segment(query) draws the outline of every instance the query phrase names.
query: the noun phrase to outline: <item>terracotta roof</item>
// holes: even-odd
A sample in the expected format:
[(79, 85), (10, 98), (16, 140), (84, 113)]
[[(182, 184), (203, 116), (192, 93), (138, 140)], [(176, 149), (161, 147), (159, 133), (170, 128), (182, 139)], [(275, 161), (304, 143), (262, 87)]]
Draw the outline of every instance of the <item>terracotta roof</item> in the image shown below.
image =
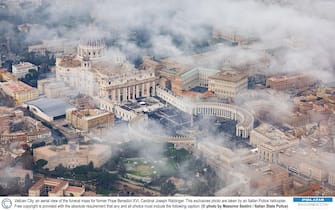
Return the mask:
[(67, 182), (62, 180), (51, 178), (42, 178), (31, 187), (30, 190), (38, 190), (45, 185), (48, 185), (55, 186), (55, 189), (51, 191), (53, 192), (58, 191), (58, 186), (65, 186), (63, 185), (68, 183)]
[(65, 191), (70, 192), (78, 193), (82, 193), (86, 190), (82, 187), (71, 186), (67, 187)]
[(97, 194), (95, 192), (91, 191), (87, 191), (86, 193), (85, 191), (83, 195), (86, 196), (90, 197), (91, 196), (97, 196)]
[(55, 193), (61, 190), (62, 190), (62, 188), (66, 186), (67, 184), (68, 186), (68, 182), (60, 180), (62, 181), (51, 191), (49, 192), (54, 193)]
[(215, 74), (215, 75), (209, 77), (210, 79), (219, 80), (223, 80), (227, 81), (236, 82), (241, 80), (247, 77), (247, 74), (245, 73), (233, 71), (226, 71), (224, 72)]
[(24, 92), (29, 91), (34, 89), (34, 88), (20, 81), (8, 81), (10, 82), (6, 82), (2, 84), (4, 88), (5, 87), (9, 89), (14, 92), (18, 93), (19, 92)]

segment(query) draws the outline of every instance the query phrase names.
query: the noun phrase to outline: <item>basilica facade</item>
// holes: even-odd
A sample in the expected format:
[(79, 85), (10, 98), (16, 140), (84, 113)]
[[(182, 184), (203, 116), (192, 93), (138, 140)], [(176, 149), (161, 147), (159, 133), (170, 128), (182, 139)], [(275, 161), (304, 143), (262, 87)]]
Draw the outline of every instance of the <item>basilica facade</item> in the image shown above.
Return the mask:
[(88, 95), (92, 97), (110, 101), (110, 103), (119, 105), (127, 101), (142, 97), (156, 96), (156, 84), (157, 79), (154, 70), (138, 70), (131, 64), (127, 62), (125, 56), (117, 52), (111, 56), (106, 56), (107, 48), (103, 39), (95, 38), (81, 39), (76, 54), (64, 56), (56, 59), (56, 76), (58, 80), (62, 80), (68, 85), (80, 91), (80, 93)]

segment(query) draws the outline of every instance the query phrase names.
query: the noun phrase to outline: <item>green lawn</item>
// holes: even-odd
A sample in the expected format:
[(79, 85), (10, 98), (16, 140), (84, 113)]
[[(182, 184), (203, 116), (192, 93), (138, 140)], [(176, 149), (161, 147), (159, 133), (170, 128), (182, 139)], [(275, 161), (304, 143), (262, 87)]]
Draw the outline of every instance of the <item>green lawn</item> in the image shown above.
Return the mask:
[(169, 176), (174, 174), (176, 170), (176, 168), (174, 164), (169, 161), (165, 159), (163, 159), (155, 161), (151, 161), (138, 158), (140, 159), (128, 159), (124, 160), (124, 164), (128, 173), (138, 176), (144, 177), (161, 176)]

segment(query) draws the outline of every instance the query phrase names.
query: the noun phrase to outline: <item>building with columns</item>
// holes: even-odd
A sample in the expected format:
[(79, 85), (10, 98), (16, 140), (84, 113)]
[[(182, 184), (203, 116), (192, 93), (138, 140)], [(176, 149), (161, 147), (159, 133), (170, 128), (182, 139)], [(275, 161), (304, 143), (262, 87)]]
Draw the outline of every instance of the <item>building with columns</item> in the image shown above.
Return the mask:
[(107, 100), (112, 104), (120, 105), (127, 101), (142, 97), (156, 96), (156, 78), (154, 70), (139, 70), (129, 63), (126, 62), (125, 56), (116, 52), (112, 57), (106, 57), (105, 54), (107, 49), (103, 39), (94, 37), (89, 37), (81, 40), (77, 50), (77, 54), (73, 55), (65, 56), (56, 60), (56, 78), (63, 81), (68, 85), (77, 89), (80, 93), (88, 95), (92, 97)]
[(212, 102), (190, 102), (185, 98), (181, 96), (176, 95), (172, 92), (161, 88), (157, 88), (157, 96), (168, 103), (184, 112), (188, 113), (192, 115), (203, 115), (221, 117), (228, 119), (235, 120), (239, 123), (236, 124), (236, 136), (242, 136), (242, 138), (248, 138), (251, 130), (253, 129), (254, 119), (253, 115), (246, 110), (240, 107), (238, 107), (232, 104), (228, 104)]
[(155, 74), (153, 70), (138, 70), (133, 68), (129, 71), (122, 71), (122, 69), (111, 73), (105, 71), (101, 71), (97, 72), (97, 79), (99, 86), (99, 96), (103, 98), (107, 98), (117, 104), (121, 104), (124, 102), (138, 98), (143, 97), (156, 96), (156, 79)]

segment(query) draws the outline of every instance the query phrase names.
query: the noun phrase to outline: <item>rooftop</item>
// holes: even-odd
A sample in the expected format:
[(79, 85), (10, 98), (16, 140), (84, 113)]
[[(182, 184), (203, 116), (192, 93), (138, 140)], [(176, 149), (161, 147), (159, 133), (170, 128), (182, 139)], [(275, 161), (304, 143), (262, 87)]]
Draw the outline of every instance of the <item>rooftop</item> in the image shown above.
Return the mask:
[(37, 67), (33, 64), (28, 62), (20, 62), (19, 64), (13, 65), (13, 67), (18, 68), (24, 68)]
[(20, 81), (9, 81), (7, 82), (3, 82), (1, 85), (2, 87), (7, 89), (14, 93), (24, 92), (33, 90), (36, 89)]
[(235, 71), (223, 71), (225, 72), (215, 74), (215, 75), (208, 78), (218, 80), (223, 80), (232, 82), (236, 82), (241, 80), (247, 78), (248, 75), (246, 73)]
[(110, 113), (102, 110), (96, 109), (79, 109), (81, 110), (76, 109), (74, 110), (72, 110), (72, 114), (73, 114), (79, 117), (79, 118), (83, 118), (87, 120), (93, 119), (97, 117), (105, 116), (106, 115), (110, 115)]
[(76, 57), (72, 55), (71, 56), (67, 56), (62, 58), (59, 64), (59, 66), (68, 67), (77, 67), (81, 66), (81, 64), (80, 60), (76, 59)]
[(162, 68), (161, 71), (171, 74), (175, 74), (174, 75), (177, 73), (176, 69), (174, 69)]
[(101, 60), (98, 61), (100, 62), (92, 62), (92, 69), (93, 69), (99, 72), (99, 73), (111, 76), (115, 74), (120, 74), (125, 73), (125, 72), (130, 70), (134, 70), (134, 68), (131, 68), (133, 67), (126, 64), (117, 65), (111, 61)]
[(5, 69), (1, 68), (0, 69), (0, 81), (5, 80), (16, 80), (16, 77)]
[(67, 192), (81, 193), (86, 190), (82, 187), (70, 186), (69, 185), (66, 189)]
[(220, 72), (220, 70), (215, 69), (211, 69), (207, 68), (197, 67), (198, 68), (193, 68), (189, 70), (183, 72), (180, 76), (182, 78), (188, 76), (190, 74), (195, 73), (206, 72), (214, 74)]
[(305, 75), (295, 74), (293, 75), (285, 75), (277, 76), (269, 77), (268, 80), (276, 82), (288, 80), (295, 79), (300, 79), (308, 77)]
[(321, 167), (326, 169), (330, 172), (335, 172), (335, 168), (333, 163), (334, 159), (334, 154), (329, 152), (327, 152), (311, 147), (294, 147), (296, 148), (291, 148), (285, 151), (282, 155), (285, 156), (291, 160), (294, 161), (307, 163), (315, 167)]
[(32, 105), (36, 107), (49, 116), (55, 117), (63, 115), (65, 115), (67, 109), (72, 108), (74, 108), (74, 106), (61, 99), (51, 98), (40, 98), (38, 99), (26, 102), (25, 104), (30, 105)]
[(78, 193), (82, 194), (86, 191), (85, 190), (83, 187), (69, 186), (69, 183), (66, 181), (60, 179), (50, 178), (42, 178), (36, 182), (29, 190), (30, 191), (41, 191), (41, 187), (42, 188), (46, 186), (52, 186), (51, 191), (48, 192), (51, 193), (58, 193), (63, 191), (62, 195), (64, 192), (65, 191), (69, 193)]
[(280, 130), (276, 128), (269, 124), (263, 123), (261, 125), (254, 129), (256, 131), (271, 139), (272, 140), (277, 140), (271, 144), (276, 145), (280, 144), (279, 145), (285, 142), (286, 141), (284, 140), (289, 141), (294, 139), (294, 137), (286, 134)]
[(75, 144), (68, 144), (64, 145), (58, 146), (51, 145), (35, 148), (34, 151), (49, 156), (54, 156), (61, 155), (58, 153), (72, 153), (73, 155), (80, 154), (99, 154), (102, 152), (107, 152), (107, 151), (109, 147), (103, 144), (82, 145)]
[(37, 190), (41, 189), (44, 185), (57, 186), (61, 184), (63, 184), (61, 183), (66, 181), (64, 181), (59, 179), (51, 178), (43, 178), (41, 179), (34, 184), (29, 190)]

